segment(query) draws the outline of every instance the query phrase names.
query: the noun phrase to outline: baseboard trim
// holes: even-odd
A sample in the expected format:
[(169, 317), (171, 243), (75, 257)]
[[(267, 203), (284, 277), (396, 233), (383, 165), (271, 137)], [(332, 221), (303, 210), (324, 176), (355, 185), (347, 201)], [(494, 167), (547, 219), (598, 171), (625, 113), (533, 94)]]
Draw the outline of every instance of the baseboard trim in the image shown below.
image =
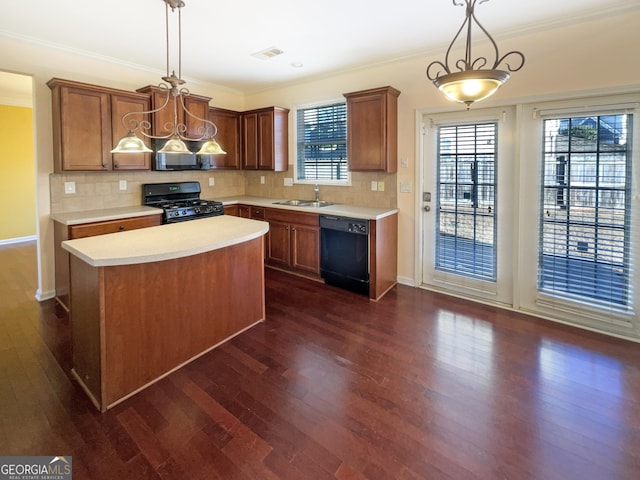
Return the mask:
[(0, 241), (0, 246), (11, 245), (31, 242), (37, 240), (37, 236), (35, 235), (31, 235), (33, 236), (18, 237), (1, 240)]

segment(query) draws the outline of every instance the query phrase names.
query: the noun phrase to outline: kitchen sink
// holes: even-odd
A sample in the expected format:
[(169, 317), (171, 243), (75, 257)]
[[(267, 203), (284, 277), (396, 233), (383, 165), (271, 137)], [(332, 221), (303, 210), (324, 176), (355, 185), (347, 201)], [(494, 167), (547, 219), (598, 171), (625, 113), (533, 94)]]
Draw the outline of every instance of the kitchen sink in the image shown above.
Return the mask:
[(302, 200), (295, 199), (291, 200), (283, 200), (274, 202), (274, 204), (294, 206), (305, 207), (320, 208), (332, 205), (334, 205), (334, 203), (326, 201)]
[(319, 208), (327, 206), (334, 205), (334, 203), (325, 201), (311, 201), (304, 205), (305, 206)]
[(300, 200), (284, 200), (280, 201), (274, 202), (274, 204), (286, 205), (295, 206), (300, 206), (305, 205), (310, 201)]

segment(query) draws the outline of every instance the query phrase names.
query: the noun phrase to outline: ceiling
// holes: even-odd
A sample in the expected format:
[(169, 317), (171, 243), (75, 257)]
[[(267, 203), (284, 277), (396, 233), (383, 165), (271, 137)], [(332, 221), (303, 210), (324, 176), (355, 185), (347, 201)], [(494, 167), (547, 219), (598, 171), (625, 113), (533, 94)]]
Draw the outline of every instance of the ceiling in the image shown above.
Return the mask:
[[(288, 0), (247, 0), (243, 1), (185, 0), (186, 6), (182, 10), (182, 56), (183, 78), (210, 83), (248, 93), (375, 64), (409, 57), (424, 56), (426, 66), (428, 57), (441, 56), (464, 19), (465, 10), (450, 0)], [(0, 19), (0, 35), (7, 36), (150, 70), (161, 76), (166, 68), (165, 6), (163, 0), (132, 0), (124, 2), (89, 0), (22, 0), (3, 3)], [(492, 0), (476, 6), (476, 17), (497, 40), (525, 30), (537, 30), (640, 8), (639, 0), (547, 0), (525, 1)], [(275, 46), (285, 53), (266, 60), (255, 58), (252, 54)], [(177, 12), (170, 17), (171, 46), (177, 49)], [(175, 50), (172, 54), (171, 69), (178, 70)], [(477, 30), (472, 38), (483, 39)]]

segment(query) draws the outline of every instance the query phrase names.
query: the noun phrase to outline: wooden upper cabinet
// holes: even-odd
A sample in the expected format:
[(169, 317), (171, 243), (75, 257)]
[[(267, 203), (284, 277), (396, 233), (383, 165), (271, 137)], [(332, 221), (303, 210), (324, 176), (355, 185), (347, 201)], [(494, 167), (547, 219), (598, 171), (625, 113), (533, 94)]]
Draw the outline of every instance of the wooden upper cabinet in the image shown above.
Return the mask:
[[(185, 136), (194, 139), (201, 137), (204, 123), (186, 114), (179, 103), (180, 101), (172, 97), (169, 90), (155, 86), (146, 86), (136, 91), (149, 94), (151, 98), (151, 106), (153, 110), (160, 108), (167, 103), (166, 107), (152, 114), (152, 134), (158, 136), (169, 136), (172, 132), (172, 126), (176, 122), (185, 124), (186, 128)], [(210, 98), (197, 95), (190, 94), (184, 98), (185, 106), (191, 113), (201, 118), (206, 119), (208, 115), (209, 104)], [(175, 118), (174, 115), (174, 101), (178, 101), (175, 111)]]
[(248, 111), (241, 114), (241, 138), (242, 168), (249, 170), (269, 170), (281, 172), (288, 170), (288, 116), (289, 110), (281, 107), (270, 107), (256, 110)]
[(150, 155), (113, 155), (109, 152), (128, 131), (121, 121), (123, 115), (131, 111), (143, 111), (149, 109), (149, 99), (147, 95), (54, 78), (47, 83), (52, 92), (53, 137), (54, 143), (54, 171), (108, 171), (122, 169), (148, 170), (150, 166)]
[(210, 107), (209, 112), (208, 119), (214, 123), (218, 130), (215, 139), (226, 152), (226, 155), (212, 155), (210, 161), (211, 169), (240, 169), (240, 113), (215, 107)]
[(110, 95), (106, 91), (92, 88), (87, 85), (53, 79), (46, 84), (52, 89), (53, 136), (54, 144), (54, 170), (57, 172), (70, 170), (95, 171), (111, 170), (111, 156), (110, 152), (112, 148)]
[[(187, 109), (190, 113), (202, 119), (208, 119), (209, 113), (209, 104), (210, 98), (206, 97), (190, 94), (184, 98), (184, 102)], [(184, 122), (187, 128), (186, 137), (194, 139), (198, 139), (203, 136), (206, 128), (205, 122), (192, 117), (185, 113)]]
[(397, 99), (400, 92), (392, 87), (391, 86), (344, 94), (347, 100), (347, 145), (349, 169), (353, 171), (381, 171), (391, 173), (397, 172)]
[[(127, 126), (123, 125), (122, 118), (125, 114), (132, 112), (145, 112), (150, 110), (150, 99), (148, 95), (133, 92), (129, 93), (115, 93), (111, 95), (111, 112), (112, 140), (111, 144), (115, 146), (119, 140), (127, 134), (129, 130), (127, 121)], [(151, 167), (151, 154), (148, 153), (144, 154), (112, 154), (112, 164), (114, 170), (149, 170)], [(148, 113), (145, 115), (133, 115), (130, 117), (138, 121), (150, 121), (150, 117)], [(149, 145), (148, 139), (142, 137), (146, 144)]]

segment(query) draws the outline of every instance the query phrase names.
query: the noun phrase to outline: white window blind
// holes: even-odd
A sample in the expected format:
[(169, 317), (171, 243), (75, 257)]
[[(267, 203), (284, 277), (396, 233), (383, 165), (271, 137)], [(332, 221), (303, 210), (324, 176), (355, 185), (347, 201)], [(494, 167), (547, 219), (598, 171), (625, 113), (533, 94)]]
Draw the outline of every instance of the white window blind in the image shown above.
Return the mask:
[(346, 103), (342, 102), (333, 104), (300, 109), (297, 112), (297, 180), (332, 181), (348, 181), (348, 173), (346, 137), (347, 121)]
[(632, 114), (618, 114), (569, 116), (545, 119), (543, 123), (544, 135), (538, 271), (538, 285), (540, 291), (563, 298), (610, 307), (629, 308), (631, 300), (630, 282), (631, 276), (631, 150)]
[(497, 126), (496, 122), (465, 125), (442, 126), (438, 128), (438, 200), (436, 231), (436, 269), (469, 277), (492, 281), (496, 281), (496, 182)]

